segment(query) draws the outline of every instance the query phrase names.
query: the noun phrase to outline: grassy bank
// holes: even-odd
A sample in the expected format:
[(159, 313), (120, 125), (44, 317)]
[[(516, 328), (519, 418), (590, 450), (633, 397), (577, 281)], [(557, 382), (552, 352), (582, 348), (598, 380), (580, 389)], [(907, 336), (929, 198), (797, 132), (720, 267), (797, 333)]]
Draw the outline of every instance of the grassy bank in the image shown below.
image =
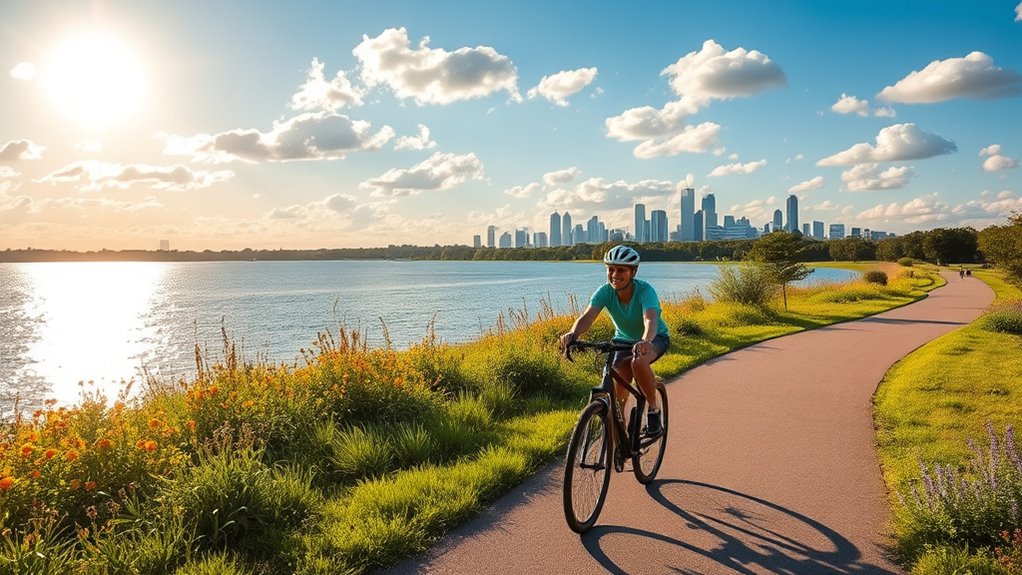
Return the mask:
[[(895, 510), (898, 551), (914, 573), (1022, 573), (1022, 539), (1013, 541), (1013, 531), (1022, 527), (1018, 506), (1022, 501), (1022, 470), (1010, 430), (1022, 426), (1022, 307), (1022, 292), (990, 270), (975, 270), (972, 275), (991, 285), (997, 296), (992, 310), (972, 324), (930, 342), (894, 366), (886, 376), (875, 397), (875, 417), (880, 458)], [(1011, 329), (996, 329), (1003, 322)], [(1007, 567), (1014, 552), (1014, 567)]]
[[(536, 317), (509, 309), (492, 333), (470, 344), (446, 345), (430, 337), (407, 351), (368, 348), (362, 335), (341, 330), (336, 336), (323, 335), (305, 354), (305, 365), (295, 367), (243, 362), (226, 336), (220, 359), (191, 380), (169, 385), (148, 385), (138, 399), (109, 401), (86, 389), (81, 402), (72, 408), (53, 406), (0, 426), (0, 573), (361, 573), (393, 562), (421, 550), (561, 453), (578, 409), (598, 374), (598, 361), (563, 362), (556, 353), (555, 338), (569, 327), (574, 317), (557, 316), (545, 305)], [(915, 301), (939, 283), (924, 269), (891, 269), (888, 285), (862, 282), (789, 290), (787, 312), (778, 301), (764, 307), (710, 301), (697, 294), (664, 304), (664, 318), (673, 335), (671, 349), (655, 366), (660, 376), (669, 377), (705, 360), (761, 340), (863, 316)], [(601, 319), (590, 336), (595, 339), (612, 335), (610, 323)]]

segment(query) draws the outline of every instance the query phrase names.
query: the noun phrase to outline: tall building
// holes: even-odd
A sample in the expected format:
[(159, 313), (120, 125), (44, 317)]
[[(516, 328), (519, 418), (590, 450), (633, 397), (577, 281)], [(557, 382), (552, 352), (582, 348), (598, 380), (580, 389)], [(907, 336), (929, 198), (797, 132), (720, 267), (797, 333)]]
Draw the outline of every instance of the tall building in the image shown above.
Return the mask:
[(832, 240), (837, 239), (843, 239), (845, 236), (845, 228), (844, 224), (830, 224), (829, 229), (828, 238)]
[(811, 232), (810, 231), (810, 224), (807, 222), (802, 224), (802, 228), (801, 232), (804, 237), (809, 237)]
[(171, 241), (163, 239), (165, 240), (160, 240), (159, 245), (160, 245), (159, 250), (160, 251), (170, 251), (170, 242)]
[(650, 224), (649, 241), (662, 243), (668, 241), (668, 225), (667, 212), (664, 210), (653, 210), (650, 215)]
[(787, 214), (787, 224), (785, 229), (790, 232), (799, 231), (798, 200), (794, 194), (790, 194), (786, 202)]
[(506, 231), (500, 236), (499, 241), (499, 248), (503, 249), (504, 248), (511, 248), (513, 244), (512, 241), (512, 237), (510, 232)]
[(588, 239), (586, 235), (585, 230), (581, 224), (575, 224), (572, 238), (573, 240), (573, 244), (588, 243)]
[(551, 247), (556, 247), (562, 245), (561, 234), (562, 230), (561, 225), (561, 217), (559, 213), (555, 211), (550, 215), (550, 219), (549, 242)]
[(861, 237), (861, 229), (858, 227), (851, 227), (850, 230), (850, 236), (853, 237)]
[(561, 237), (562, 245), (570, 246), (578, 242), (577, 238), (572, 238), (572, 220), (569, 212), (566, 211), (562, 218), (562, 235)]
[(514, 243), (514, 247), (518, 248), (522, 248), (527, 247), (529, 238), (527, 229), (516, 229), (515, 232)]
[[(546, 232), (535, 232), (533, 235), (533, 246), (539, 248), (543, 248), (548, 247), (548, 237)], [(558, 225), (558, 231), (560, 229)]]
[(783, 227), (783, 214), (780, 209), (776, 209), (773, 214), (773, 218), (770, 232), (782, 231)]
[(496, 247), (495, 231), (496, 233), (496, 226), (491, 225), (487, 227), (487, 247), (492, 248)]
[(599, 232), (599, 222), (598, 217), (594, 215), (588, 220), (586, 232), (587, 243), (592, 244), (598, 243), (603, 240)]
[(700, 206), (703, 211), (703, 227), (708, 228), (716, 228), (716, 198), (714, 197), (712, 192), (709, 193), (704, 195)]
[(695, 192), (693, 188), (685, 188), (681, 190), (680, 211), (680, 237), (681, 241), (693, 241), (695, 237), (695, 231), (693, 228), (693, 218), (695, 210)]
[(824, 223), (821, 221), (815, 221), (815, 219), (812, 223), (812, 238), (819, 240), (824, 240)]
[(473, 247), (476, 248), (480, 248), (482, 243), (481, 240), (481, 236), (477, 234), (473, 236)]
[(645, 222), (646, 224), (645, 205), (643, 204), (635, 204), (634, 211), (635, 239), (636, 243), (643, 243), (647, 240), (645, 230), (646, 232)]
[(695, 236), (693, 239), (696, 241), (702, 241), (705, 239), (704, 232), (705, 228), (704, 217), (704, 211), (701, 209), (696, 211), (693, 217), (693, 228), (695, 232)]

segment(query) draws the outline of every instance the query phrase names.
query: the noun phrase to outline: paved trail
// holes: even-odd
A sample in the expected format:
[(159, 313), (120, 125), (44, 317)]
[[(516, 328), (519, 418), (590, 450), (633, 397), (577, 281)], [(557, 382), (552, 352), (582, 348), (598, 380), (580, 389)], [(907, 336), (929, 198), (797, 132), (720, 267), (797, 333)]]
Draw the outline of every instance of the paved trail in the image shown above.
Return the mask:
[(580, 538), (566, 527), (561, 506), (561, 464), (551, 465), (422, 556), (392, 568), (389, 573), (470, 574), (513, 573), (548, 574), (614, 573), (619, 574), (901, 574), (884, 552), (891, 517), (873, 444), (871, 396), (890, 365), (922, 344), (975, 319), (993, 300), (993, 292), (979, 280), (947, 273), (948, 284), (920, 302), (876, 316), (768, 341), (713, 360), (668, 383), (672, 419), (667, 457), (656, 481), (644, 488), (629, 473), (613, 474), (607, 502), (597, 526)]

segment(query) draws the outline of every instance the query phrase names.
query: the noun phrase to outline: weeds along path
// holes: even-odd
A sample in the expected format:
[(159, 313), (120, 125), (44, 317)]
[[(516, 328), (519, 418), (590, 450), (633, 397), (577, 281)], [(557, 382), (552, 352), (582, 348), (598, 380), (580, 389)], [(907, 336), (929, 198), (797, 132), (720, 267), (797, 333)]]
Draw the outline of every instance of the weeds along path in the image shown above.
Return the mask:
[(561, 464), (553, 464), (420, 557), (397, 566), (388, 573), (473, 574), (507, 573), (726, 574), (901, 574), (886, 552), (891, 515), (873, 443), (872, 394), (890, 366), (920, 345), (974, 320), (993, 301), (993, 293), (981, 280), (945, 273), (948, 284), (919, 302), (875, 316), (767, 341), (717, 358), (682, 375), (668, 384), (672, 418), (667, 457), (658, 477), (647, 489), (627, 473), (613, 476), (607, 503), (596, 527), (581, 537), (567, 529), (561, 507)]

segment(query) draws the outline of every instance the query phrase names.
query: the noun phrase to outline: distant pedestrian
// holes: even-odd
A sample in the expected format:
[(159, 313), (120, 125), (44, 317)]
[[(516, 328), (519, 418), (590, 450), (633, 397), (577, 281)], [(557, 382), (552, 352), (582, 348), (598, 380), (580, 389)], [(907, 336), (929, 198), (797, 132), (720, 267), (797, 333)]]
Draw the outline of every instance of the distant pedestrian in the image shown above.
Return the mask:
[(964, 268), (960, 268), (959, 272), (960, 274), (960, 278), (963, 279), (964, 279), (965, 275), (965, 271)]
[(965, 273), (966, 273), (966, 276), (970, 276), (971, 278), (972, 273), (971, 269), (967, 269)]

